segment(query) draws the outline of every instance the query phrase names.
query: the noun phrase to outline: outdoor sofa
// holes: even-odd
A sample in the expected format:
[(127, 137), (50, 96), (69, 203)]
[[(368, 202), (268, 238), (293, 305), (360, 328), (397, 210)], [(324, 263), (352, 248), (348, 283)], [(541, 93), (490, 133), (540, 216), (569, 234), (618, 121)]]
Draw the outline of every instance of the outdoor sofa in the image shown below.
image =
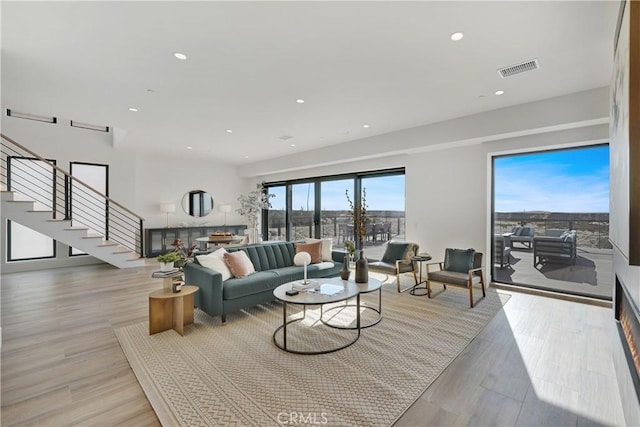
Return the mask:
[[(252, 263), (256, 272), (245, 277), (239, 278), (232, 277), (224, 281), (220, 272), (200, 265), (196, 257), (194, 262), (185, 265), (185, 282), (190, 285), (196, 285), (201, 289), (195, 295), (195, 306), (212, 316), (221, 316), (222, 322), (226, 322), (226, 315), (239, 310), (274, 300), (273, 290), (280, 285), (295, 280), (302, 280), (304, 275), (304, 267), (294, 265), (293, 259), (296, 253), (295, 243), (291, 242), (265, 243), (226, 248), (227, 252), (245, 251)], [(308, 278), (315, 278), (339, 276), (342, 264), (344, 253), (338, 252), (332, 252), (332, 258), (336, 261), (326, 261), (316, 264), (308, 264)]]
[(544, 237), (535, 237), (533, 240), (533, 249), (534, 255), (533, 259), (534, 267), (547, 262), (556, 262), (569, 263), (575, 265), (576, 259), (576, 240), (577, 242), (576, 230), (561, 230), (551, 229), (546, 231)]
[(525, 227), (520, 226), (512, 228), (512, 233), (510, 236), (510, 240), (512, 244), (516, 242), (522, 243), (530, 249), (534, 238), (535, 232), (534, 227)]

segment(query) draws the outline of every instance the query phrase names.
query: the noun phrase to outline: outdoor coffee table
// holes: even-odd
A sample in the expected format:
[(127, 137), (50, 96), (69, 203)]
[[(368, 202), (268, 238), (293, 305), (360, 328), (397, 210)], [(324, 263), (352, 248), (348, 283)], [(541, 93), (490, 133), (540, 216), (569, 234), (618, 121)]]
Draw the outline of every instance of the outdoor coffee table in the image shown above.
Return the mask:
[[(368, 328), (377, 324), (382, 320), (381, 291), (383, 282), (370, 276), (367, 283), (356, 283), (352, 280), (349, 280), (349, 283), (353, 283), (358, 287), (360, 295), (378, 291), (378, 304), (376, 308), (368, 305), (362, 304), (361, 306), (363, 310), (366, 309), (371, 310), (377, 313), (377, 315), (375, 319), (369, 323), (360, 325), (360, 329)], [(334, 311), (341, 311), (348, 307), (356, 307), (356, 304), (346, 302), (344, 305), (332, 307), (323, 312), (323, 308), (321, 305), (321, 322), (328, 326), (339, 329), (356, 329), (356, 326), (348, 326), (338, 325), (324, 319), (324, 314)], [(345, 282), (341, 279), (336, 278), (327, 280), (335, 280), (340, 283)]]
[[(337, 279), (314, 279), (311, 281), (317, 284), (311, 291), (301, 291), (296, 295), (290, 296), (285, 292), (291, 290), (293, 285), (300, 284), (300, 280), (284, 284), (276, 288), (273, 292), (275, 297), (283, 303), (283, 324), (277, 327), (273, 334), (273, 340), (275, 345), (279, 348), (290, 353), (303, 354), (324, 354), (334, 352), (345, 348), (353, 344), (359, 339), (361, 330), (360, 325), (360, 291), (358, 286), (354, 282)], [(288, 346), (287, 335), (287, 328), (290, 324), (304, 320), (306, 317), (306, 306), (322, 306), (326, 304), (334, 303), (348, 300), (355, 297), (356, 299), (356, 329), (357, 333), (353, 339), (345, 344), (334, 348), (318, 350), (301, 350), (293, 349)], [(287, 316), (287, 308), (289, 304), (302, 306), (303, 310), (303, 317), (289, 320)], [(330, 295), (323, 293), (323, 290), (336, 289), (331, 287), (339, 286), (343, 288), (338, 292)], [(278, 342), (277, 335), (282, 330), (282, 343)]]

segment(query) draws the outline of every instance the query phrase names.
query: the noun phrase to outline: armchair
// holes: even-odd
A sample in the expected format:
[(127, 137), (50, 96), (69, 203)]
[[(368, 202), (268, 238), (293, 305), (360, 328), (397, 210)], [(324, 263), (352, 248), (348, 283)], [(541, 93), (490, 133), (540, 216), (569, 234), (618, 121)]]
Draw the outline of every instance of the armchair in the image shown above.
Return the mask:
[[(427, 295), (431, 299), (431, 282), (441, 283), (446, 291), (446, 285), (462, 287), (469, 289), (469, 297), (470, 307), (474, 308), (473, 291), (473, 285), (480, 283), (484, 299), (486, 295), (482, 267), (482, 253), (477, 252), (473, 249), (464, 250), (447, 248), (445, 251), (445, 258), (443, 262), (427, 263)], [(430, 271), (431, 265), (438, 265), (440, 270)]]
[(416, 263), (410, 259), (417, 254), (419, 249), (419, 245), (415, 243), (405, 242), (388, 242), (385, 251), (381, 260), (367, 263), (370, 271), (380, 271), (396, 275), (397, 288), (398, 292), (406, 292), (415, 286), (411, 286), (401, 289), (400, 284), (400, 274), (412, 272), (414, 276), (415, 283), (418, 283), (416, 272)]
[(511, 249), (507, 243), (507, 237), (500, 235), (494, 235), (494, 264), (499, 264), (500, 268), (504, 268), (505, 265), (510, 267)]

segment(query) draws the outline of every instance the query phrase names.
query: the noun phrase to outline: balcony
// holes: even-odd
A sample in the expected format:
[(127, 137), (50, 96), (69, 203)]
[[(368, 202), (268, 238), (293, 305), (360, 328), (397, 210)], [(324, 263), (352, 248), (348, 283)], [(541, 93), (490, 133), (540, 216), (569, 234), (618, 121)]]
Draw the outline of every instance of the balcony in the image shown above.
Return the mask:
[(495, 234), (511, 233), (513, 227), (520, 226), (534, 227), (535, 236), (545, 236), (550, 229), (576, 230), (576, 251), (575, 264), (571, 261), (552, 259), (534, 265), (534, 250), (519, 242), (511, 242), (510, 265), (505, 265), (501, 269), (499, 263), (494, 263), (493, 280), (497, 282), (529, 286), (549, 290), (610, 300), (612, 298), (614, 277), (613, 272), (612, 248), (608, 239), (609, 229), (609, 215), (605, 213), (555, 213), (541, 212), (537, 213), (495, 213)]

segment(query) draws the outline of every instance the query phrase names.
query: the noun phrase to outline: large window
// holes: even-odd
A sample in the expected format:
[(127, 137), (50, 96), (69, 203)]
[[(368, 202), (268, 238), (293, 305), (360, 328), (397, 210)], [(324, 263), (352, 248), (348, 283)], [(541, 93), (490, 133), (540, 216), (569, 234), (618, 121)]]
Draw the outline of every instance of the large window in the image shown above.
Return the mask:
[(351, 198), (359, 203), (361, 197), (355, 197), (355, 189), (366, 189), (369, 220), (364, 245), (367, 249), (367, 256), (371, 258), (380, 258), (388, 241), (392, 239), (404, 239), (405, 221), (405, 185), (404, 168), (385, 171), (348, 174), (265, 184), (267, 191), (276, 196), (271, 199), (272, 208), (264, 215), (263, 238), (270, 240), (298, 240), (310, 237), (319, 238), (332, 238), (336, 248), (342, 248), (346, 240), (355, 241), (354, 228), (345, 192), (348, 191)]
[[(72, 180), (70, 197), (71, 203), (71, 216), (74, 226), (82, 226), (89, 229), (89, 233), (103, 236), (108, 240), (108, 229), (107, 202), (103, 197), (99, 196), (84, 186)], [(75, 162), (71, 162), (70, 167), (71, 175), (83, 182), (104, 195), (108, 196), (108, 165)], [(70, 248), (70, 255), (80, 255), (85, 253), (75, 248)]]
[[(8, 188), (18, 194), (16, 199), (35, 200), (34, 210), (55, 211), (55, 169), (41, 160), (31, 158), (9, 157), (8, 162), (9, 175), (8, 180)], [(8, 221), (8, 261), (14, 261), (55, 257), (55, 241), (48, 237), (29, 228), (12, 221)], [(50, 160), (51, 164), (55, 162)]]
[(607, 299), (611, 299), (613, 287), (612, 262), (612, 248), (609, 239), (609, 145), (599, 145), (586, 147), (493, 157), (493, 270), (493, 281)]

